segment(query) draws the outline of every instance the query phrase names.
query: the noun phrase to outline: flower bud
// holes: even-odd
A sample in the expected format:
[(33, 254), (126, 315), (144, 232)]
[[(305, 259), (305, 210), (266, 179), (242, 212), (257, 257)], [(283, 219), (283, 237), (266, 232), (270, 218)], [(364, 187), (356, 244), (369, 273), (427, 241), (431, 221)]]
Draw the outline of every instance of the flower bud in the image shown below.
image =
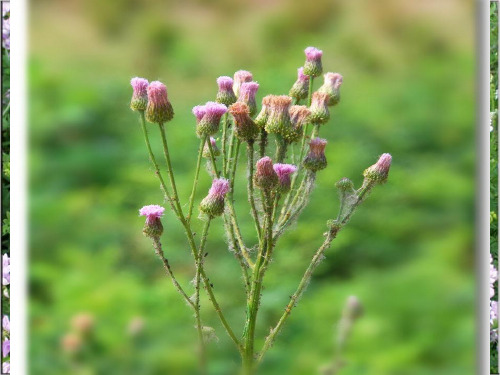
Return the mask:
[(158, 124), (167, 122), (171, 120), (174, 116), (174, 112), (171, 104), (168, 99), (166, 86), (162, 83), (158, 81), (154, 81), (149, 84), (147, 90), (148, 102), (146, 110), (146, 118), (149, 122)]
[(158, 205), (149, 205), (141, 208), (139, 211), (140, 216), (146, 216), (146, 221), (143, 230), (144, 235), (150, 238), (159, 238), (163, 232), (163, 227), (160, 219), (163, 215), (165, 209)]
[(324, 83), (318, 90), (318, 92), (325, 93), (329, 95), (329, 99), (327, 103), (328, 106), (333, 106), (337, 104), (340, 100), (340, 86), (342, 85), (343, 79), (342, 75), (338, 73), (333, 73), (329, 72), (324, 75)]
[(391, 164), (392, 157), (389, 153), (385, 153), (380, 156), (378, 162), (366, 169), (363, 174), (366, 180), (375, 183), (382, 183), (386, 182)]
[(292, 130), (289, 135), (287, 140), (291, 143), (296, 142), (301, 138), (303, 132), (302, 127), (309, 121), (310, 115), (310, 110), (305, 106), (295, 105), (290, 107), (289, 112), (292, 126)]
[[(212, 135), (218, 132), (221, 118), (223, 114), (227, 113), (227, 107), (223, 104), (212, 102), (207, 102), (204, 108), (205, 113), (198, 122), (196, 130), (197, 134), (199, 137)], [(193, 108), (193, 113), (195, 112)]]
[(327, 161), (324, 152), (327, 142), (325, 139), (317, 138), (313, 138), (309, 143), (309, 148), (310, 146), (309, 152), (304, 159), (303, 164), (305, 168), (314, 172), (324, 169), (327, 165)]
[(256, 171), (254, 177), (254, 184), (263, 190), (270, 191), (279, 184), (279, 180), (278, 176), (273, 167), (273, 164), (271, 158), (266, 156), (257, 161), (256, 166)]
[(242, 141), (247, 142), (251, 142), (255, 140), (259, 133), (259, 129), (251, 118), (249, 114), (249, 108), (247, 104), (238, 101), (229, 107), (229, 111), (234, 119), (235, 125), (236, 137)]
[[(215, 157), (220, 156), (220, 151), (216, 144), (216, 140), (212, 137), (211, 136), (209, 140), (212, 147), (213, 152)], [(208, 143), (205, 143), (202, 154), (203, 157), (207, 158), (211, 158), (210, 151)]]
[(212, 185), (209, 191), (207, 196), (201, 201), (200, 206), (200, 210), (211, 218), (219, 216), (224, 212), (225, 198), (230, 189), (230, 185), (228, 180), (223, 178), (217, 178), (213, 180)]
[(290, 189), (291, 184), (291, 180), (290, 175), (295, 172), (296, 172), (297, 168), (295, 165), (289, 164), (282, 164), (278, 163), (273, 165), (273, 168), (277, 175), (279, 180), (278, 191), (281, 193), (287, 193)]
[(265, 125), (267, 121), (269, 114), (269, 106), (273, 95), (266, 95), (262, 100), (262, 107), (260, 112), (255, 119), (255, 122), (259, 128), (264, 128)]
[(238, 99), (239, 102), (243, 102), (247, 104), (249, 108), (249, 113), (251, 117), (256, 114), (257, 109), (255, 97), (257, 91), (259, 87), (258, 83), (254, 82), (243, 82), (240, 87)]
[(324, 124), (329, 120), (330, 116), (328, 106), (329, 96), (328, 94), (316, 91), (312, 96), (312, 100), (310, 108), (311, 116), (311, 122), (319, 124)]
[(346, 304), (344, 308), (343, 315), (351, 321), (358, 318), (362, 315), (363, 311), (363, 308), (358, 298), (354, 296), (349, 296), (347, 300)]
[(291, 104), (292, 99), (288, 96), (285, 95), (279, 96), (272, 95), (270, 99), (269, 106), (269, 113), (267, 121), (265, 126), (265, 130), (269, 133), (279, 134), (286, 138), (289, 134), (292, 128), (290, 118), (289, 111)]
[(137, 111), (145, 111), (147, 107), (148, 101), (148, 96), (147, 89), (149, 84), (147, 80), (143, 78), (136, 77), (131, 79), (131, 84), (133, 89), (133, 93), (130, 105), (130, 109)]
[(241, 85), (245, 82), (251, 82), (253, 79), (252, 73), (248, 71), (242, 70), (235, 72), (234, 76), (233, 91), (236, 97), (238, 98)]
[(348, 178), (342, 178), (342, 179), (335, 184), (335, 185), (337, 188), (341, 193), (346, 193), (344, 192), (350, 193), (354, 191), (354, 185), (352, 181)]
[(303, 72), (306, 75), (313, 77), (317, 77), (321, 75), (323, 70), (322, 67), (322, 63), (321, 59), (323, 52), (320, 50), (313, 47), (307, 47), (305, 50), (306, 59)]
[(309, 78), (309, 76), (304, 74), (303, 72), (304, 68), (300, 67), (299, 69), (298, 67), (298, 76), (297, 80), (292, 87), (289, 92), (289, 96), (298, 100), (307, 98), (308, 94)]
[(222, 76), (217, 79), (217, 83), (219, 88), (216, 98), (216, 102), (229, 106), (235, 102), (236, 102), (236, 96), (233, 90), (233, 84), (234, 82), (232, 78), (227, 76)]

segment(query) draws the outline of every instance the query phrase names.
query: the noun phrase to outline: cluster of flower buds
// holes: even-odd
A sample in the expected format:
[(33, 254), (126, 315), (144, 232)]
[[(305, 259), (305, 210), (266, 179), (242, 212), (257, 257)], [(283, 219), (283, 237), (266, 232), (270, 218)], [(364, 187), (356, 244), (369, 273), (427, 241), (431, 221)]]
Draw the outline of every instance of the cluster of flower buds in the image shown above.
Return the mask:
[(223, 178), (217, 178), (213, 180), (212, 185), (209, 191), (207, 196), (201, 201), (200, 206), (200, 211), (204, 213), (211, 218), (219, 216), (224, 212), (225, 200), (226, 195), (230, 189), (230, 185), (228, 180)]
[(196, 132), (199, 137), (215, 135), (219, 131), (219, 127), (221, 118), (227, 111), (227, 107), (223, 104), (218, 103), (214, 102), (208, 102), (203, 106), (195, 106), (193, 109), (193, 113), (197, 120)]
[(386, 183), (392, 160), (392, 155), (385, 153), (381, 155), (376, 163), (365, 170), (363, 174), (366, 181), (371, 183), (378, 184)]
[(317, 138), (313, 138), (309, 143), (309, 151), (304, 160), (303, 164), (305, 168), (314, 172), (324, 169), (327, 165), (327, 161), (324, 152), (327, 142), (325, 139)]
[(341, 74), (328, 72), (324, 76), (324, 83), (318, 90), (318, 92), (328, 94), (329, 98), (328, 103), (327, 101), (328, 106), (333, 106), (337, 104), (340, 100), (340, 87), (343, 82), (343, 78)]
[(303, 73), (304, 69), (305, 68), (302, 67), (298, 68), (298, 76), (297, 80), (292, 87), (289, 92), (289, 96), (297, 100), (305, 99), (308, 96), (309, 76)]
[(149, 205), (141, 208), (139, 211), (140, 216), (146, 216), (145, 224), (143, 230), (143, 234), (148, 237), (154, 239), (158, 239), (163, 232), (163, 227), (161, 219), (164, 213), (165, 208), (158, 205)]
[(162, 124), (169, 121), (173, 118), (174, 114), (173, 108), (171, 104), (168, 99), (167, 90), (166, 86), (162, 83), (158, 81), (153, 81), (148, 85), (147, 90), (148, 101), (146, 111), (146, 118), (149, 122), (153, 123)]
[(218, 92), (216, 98), (216, 102), (229, 106), (235, 102), (237, 98), (233, 90), (233, 86), (234, 82), (232, 78), (227, 76), (222, 76), (217, 79), (218, 88)]
[[(258, 126), (255, 123), (250, 116), (250, 111), (249, 107), (246, 103), (238, 101), (229, 107), (229, 111), (234, 118), (236, 135), (241, 141), (246, 142), (253, 142), (256, 138), (258, 136), (259, 130)], [(242, 90), (243, 90), (244, 85), (243, 83)]]

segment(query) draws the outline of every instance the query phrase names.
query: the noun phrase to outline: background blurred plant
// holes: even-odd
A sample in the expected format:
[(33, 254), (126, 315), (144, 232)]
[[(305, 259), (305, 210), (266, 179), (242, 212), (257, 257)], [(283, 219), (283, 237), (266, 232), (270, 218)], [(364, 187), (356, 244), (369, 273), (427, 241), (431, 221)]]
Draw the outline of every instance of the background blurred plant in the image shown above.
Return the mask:
[[(362, 171), (381, 150), (390, 150), (398, 164), (388, 185), (365, 201), (364, 214), (354, 216), (347, 231), (338, 238), (334, 253), (319, 266), (306, 295), (294, 312), (279, 340), (287, 344), (273, 347), (262, 366), (261, 373), (308, 374), (331, 357), (331, 332), (324, 324), (340, 319), (343, 301), (355, 293), (367, 311), (354, 330), (345, 356), (351, 365), (342, 370), (346, 375), (429, 374), (469, 375), (474, 372), (474, 249), (473, 240), (475, 148), (474, 143), (474, 10), (471, 2), (416, 2), (405, 0), (324, 1), (315, 6), (303, 1), (182, 1), (119, 2), (43, 0), (30, 3), (29, 116), (30, 246), (29, 363), (32, 374), (67, 374), (66, 359), (59, 346), (70, 318), (82, 310), (95, 315), (95, 334), (103, 348), (86, 363), (92, 370), (110, 374), (197, 373), (197, 363), (191, 359), (197, 331), (184, 329), (193, 323), (139, 232), (130, 230), (143, 221), (130, 212), (161, 199), (157, 181), (143, 171), (147, 159), (136, 119), (123, 109), (130, 100), (130, 90), (122, 81), (140, 72), (155, 79), (167, 79), (178, 124), (192, 124), (191, 103), (204, 103), (217, 87), (213, 78), (243, 68), (259, 77), (259, 91), (286, 93), (298, 77), (293, 73), (304, 61), (297, 51), (310, 44), (323, 46), (325, 66), (335, 67), (343, 76), (342, 103), (322, 135), (333, 144), (325, 149), (326, 159), (337, 162), (317, 176), (315, 196), (302, 214), (303, 224), (283, 237), (283, 250), (268, 273), (268, 289), (276, 292), (263, 298), (257, 335), (265, 335), (302, 276), (299, 266), (309, 259), (311, 246), (321, 245), (317, 233), (335, 202), (332, 184), (353, 171)], [(207, 262), (213, 285), (230, 318), (244, 314), (239, 293), (239, 266), (221, 255), (226, 243), (217, 225), (209, 257), (221, 258), (223, 275)], [(190, 125), (170, 127), (179, 149), (171, 159), (178, 168), (178, 189), (191, 190), (191, 161), (199, 142), (192, 135)], [(179, 270), (176, 276), (184, 283), (191, 281), (191, 265), (183, 251), (183, 228), (167, 216), (164, 223), (169, 230), (171, 262)], [(209, 349), (212, 373), (234, 375), (240, 361), (227, 336), (221, 334), (215, 350)], [(236, 212), (247, 212), (245, 181), (237, 181)], [(145, 327), (137, 339), (127, 333), (131, 319), (141, 315)], [(250, 217), (240, 223), (243, 236), (252, 234), (255, 224)], [(207, 311), (206, 325), (222, 330), (217, 316)], [(207, 173), (200, 173), (200, 184), (211, 185)], [(220, 284), (229, 278), (237, 280), (233, 286)], [(152, 146), (161, 148), (161, 139), (152, 139)], [(363, 177), (353, 178), (356, 186)], [(293, 366), (284, 359), (294, 358)]]

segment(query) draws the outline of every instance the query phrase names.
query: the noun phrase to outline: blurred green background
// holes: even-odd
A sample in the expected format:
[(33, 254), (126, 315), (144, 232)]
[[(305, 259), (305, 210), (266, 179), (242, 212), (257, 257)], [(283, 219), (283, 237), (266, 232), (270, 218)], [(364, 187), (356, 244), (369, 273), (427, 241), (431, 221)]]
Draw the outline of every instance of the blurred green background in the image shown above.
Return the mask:
[[(142, 235), (143, 220), (136, 211), (145, 204), (162, 204), (162, 197), (148, 160), (137, 117), (128, 107), (131, 94), (130, 78), (137, 76), (165, 81), (177, 116), (167, 126), (182, 202), (188, 202), (198, 144), (191, 107), (216, 98), (216, 78), (246, 68), (260, 84), (258, 100), (269, 93), (287, 94), (304, 59), (303, 49), (311, 44), (323, 50), (324, 71), (341, 72), (344, 78), (341, 103), (333, 109), (331, 122), (322, 128), (322, 136), (328, 139), (329, 168), (318, 174), (317, 188), (298, 225), (283, 237), (266, 280), (257, 334), (262, 339), (277, 320), (323, 235), (326, 220), (337, 214), (338, 204), (334, 182), (347, 175), (359, 186), (362, 171), (386, 151), (394, 156), (388, 184), (376, 189), (333, 244), (305, 294), (263, 364), (260, 374), (313, 374), (332, 357), (334, 328), (348, 295), (357, 295), (365, 307), (365, 315), (356, 325), (345, 356), (349, 362), (342, 375), (471, 375), (475, 369), (473, 229), (474, 217), (474, 54), (473, 3), (468, 1), (403, 1), (275, 0), (233, 1), (31, 0), (29, 41), (30, 227), (29, 367), (32, 374), (196, 374), (196, 332), (191, 311), (176, 293), (153, 252), (150, 241)], [(232, 325), (241, 333), (244, 316), (244, 297), (238, 264), (226, 249), (221, 219), (217, 219), (209, 239), (207, 265), (216, 293)], [(209, 304), (201, 311), (205, 324), (215, 327), (218, 337), (209, 347), (211, 374), (237, 374), (240, 359)], [(165, 217), (164, 248), (181, 282), (187, 286), (193, 275), (193, 265), (181, 227), (170, 212)], [(240, 169), (236, 198), (245, 237), (250, 238), (254, 232), (243, 186), (245, 171)], [(84, 313), (92, 315), (94, 328), (83, 339), (77, 335), (73, 316)], [(198, 200), (204, 197), (211, 181), (202, 172)], [(159, 138), (153, 137), (155, 152), (160, 152)]]

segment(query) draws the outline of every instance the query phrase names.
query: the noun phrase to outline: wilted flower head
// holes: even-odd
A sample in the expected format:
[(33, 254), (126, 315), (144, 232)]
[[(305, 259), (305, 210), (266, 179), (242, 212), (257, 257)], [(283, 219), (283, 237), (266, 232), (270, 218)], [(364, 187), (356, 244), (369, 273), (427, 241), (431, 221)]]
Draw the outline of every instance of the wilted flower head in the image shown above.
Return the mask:
[(373, 165), (366, 169), (363, 174), (366, 179), (371, 182), (376, 183), (382, 183), (386, 182), (391, 164), (392, 156), (387, 153), (383, 153), (380, 157), (376, 164)]
[(210, 217), (214, 217), (219, 216), (224, 212), (225, 198), (230, 189), (230, 185), (228, 180), (223, 178), (217, 178), (213, 180), (212, 185), (209, 191), (207, 196), (201, 201), (200, 206), (200, 211), (201, 211)]
[(241, 140), (245, 142), (253, 142), (257, 136), (259, 132), (259, 130), (257, 126), (251, 118), (249, 114), (250, 111), (248, 106), (246, 103), (238, 101), (229, 107), (229, 111), (233, 117), (235, 122), (236, 128), (236, 136)]
[(256, 113), (257, 109), (255, 97), (257, 91), (259, 87), (258, 83), (254, 82), (245, 82), (241, 84), (239, 92), (238, 101), (246, 103), (248, 105), (251, 117)]
[(272, 99), (273, 95), (266, 95), (262, 100), (262, 106), (261, 110), (255, 119), (255, 123), (262, 129), (265, 125), (267, 121), (269, 113), (269, 106)]
[(303, 70), (305, 68), (301, 67), (299, 68), (298, 69), (298, 77), (296, 81), (290, 90), (289, 95), (289, 96), (298, 100), (307, 98), (308, 92), (309, 80), (309, 76), (304, 74)]
[(149, 122), (154, 123), (164, 123), (170, 121), (173, 117), (174, 113), (173, 108), (171, 104), (168, 99), (167, 90), (166, 86), (162, 83), (158, 81), (154, 81), (149, 84), (147, 89), (148, 99), (148, 104), (146, 110), (146, 118)]
[[(210, 140), (210, 144), (212, 147), (212, 149), (215, 157), (220, 156), (220, 151), (218, 147), (217, 148), (216, 140), (212, 137), (210, 137), (209, 142)], [(206, 158), (211, 158), (209, 146), (208, 141), (204, 146), (202, 156)]]
[(340, 87), (343, 82), (343, 78), (341, 74), (329, 72), (324, 75), (324, 84), (318, 89), (318, 93), (319, 92), (325, 93), (329, 95), (328, 106), (332, 106), (336, 104), (340, 101)]
[(320, 76), (322, 73), (322, 62), (321, 60), (323, 52), (315, 47), (308, 47), (304, 50), (306, 57), (306, 61), (305, 61), (303, 73), (309, 76), (316, 77)]
[(254, 177), (254, 184), (263, 190), (269, 191), (278, 185), (279, 181), (278, 176), (273, 167), (273, 164), (271, 158), (266, 156), (257, 161), (256, 166), (256, 171)]
[(253, 79), (253, 74), (248, 71), (242, 70), (238, 70), (240, 71), (235, 72), (234, 76), (233, 91), (237, 98), (239, 95), (240, 88), (243, 82), (251, 82)]
[(269, 101), (268, 112), (268, 116), (267, 121), (265, 126), (265, 130), (269, 133), (279, 134), (288, 139), (291, 128), (291, 123), (290, 119), (289, 110), (292, 100), (289, 96), (283, 95), (279, 96), (275, 95), (271, 95)]
[(284, 194), (290, 190), (291, 181), (290, 177), (292, 173), (296, 172), (297, 168), (295, 165), (289, 164), (284, 164), (278, 163), (273, 165), (273, 168), (277, 175), (279, 180), (279, 191)]
[(330, 98), (328, 94), (323, 92), (315, 91), (312, 96), (312, 100), (310, 108), (311, 116), (311, 122), (318, 124), (322, 124), (326, 123), (329, 119), (330, 115), (328, 107), (328, 103)]
[(290, 134), (290, 141), (295, 142), (299, 140), (302, 134), (302, 129), (305, 124), (309, 121), (310, 115), (310, 110), (306, 106), (298, 105), (294, 105), (290, 107), (289, 112), (291, 122), (293, 130)]
[(233, 86), (234, 82), (232, 78), (227, 76), (222, 76), (217, 79), (218, 88), (219, 88), (216, 99), (216, 102), (223, 104), (227, 106), (233, 104), (236, 100), (236, 96), (233, 90)]
[(143, 234), (148, 237), (153, 238), (158, 238), (163, 232), (163, 226), (160, 219), (163, 215), (165, 209), (158, 205), (149, 205), (143, 207), (139, 210), (140, 216), (146, 216), (146, 221), (143, 230)]
[(133, 93), (130, 105), (130, 109), (138, 111), (145, 111), (147, 107), (148, 100), (148, 96), (147, 89), (149, 84), (147, 80), (143, 78), (136, 77), (131, 79), (131, 85), (133, 89)]
[(2, 329), (5, 331), (10, 332), (10, 321), (8, 316), (6, 315), (4, 315), (2, 319)]
[(324, 169), (327, 165), (327, 161), (324, 152), (327, 142), (325, 139), (317, 138), (313, 138), (309, 143), (309, 152), (306, 156), (303, 162), (305, 168), (310, 170), (314, 172)]
[(227, 107), (223, 104), (218, 103), (214, 102), (207, 102), (204, 107), (205, 113), (200, 120), (197, 125), (196, 131), (198, 136), (209, 136), (214, 134), (218, 132), (221, 118), (227, 111)]
[(9, 285), (10, 283), (10, 259), (8, 255), (9, 254), (3, 254), (2, 257), (2, 285)]

